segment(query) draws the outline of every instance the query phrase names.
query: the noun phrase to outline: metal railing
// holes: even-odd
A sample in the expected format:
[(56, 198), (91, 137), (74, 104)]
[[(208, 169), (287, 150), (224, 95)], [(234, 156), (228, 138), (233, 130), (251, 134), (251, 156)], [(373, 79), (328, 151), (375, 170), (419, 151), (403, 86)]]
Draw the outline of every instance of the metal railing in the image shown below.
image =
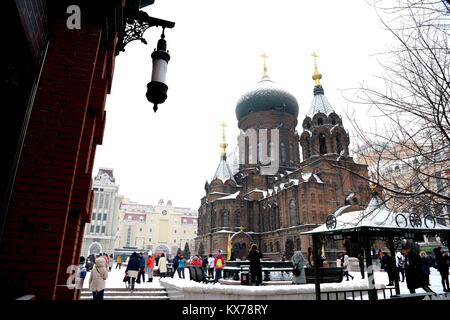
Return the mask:
[[(356, 289), (354, 290), (332, 291), (327, 291), (321, 292), (321, 299), (326, 300), (369, 300), (369, 293), (370, 289)], [(371, 289), (376, 291), (378, 299), (385, 299), (389, 298), (395, 294), (395, 288), (380, 288), (376, 289)], [(386, 295), (386, 291), (389, 291), (389, 296)], [(325, 295), (326, 299), (323, 299)]]

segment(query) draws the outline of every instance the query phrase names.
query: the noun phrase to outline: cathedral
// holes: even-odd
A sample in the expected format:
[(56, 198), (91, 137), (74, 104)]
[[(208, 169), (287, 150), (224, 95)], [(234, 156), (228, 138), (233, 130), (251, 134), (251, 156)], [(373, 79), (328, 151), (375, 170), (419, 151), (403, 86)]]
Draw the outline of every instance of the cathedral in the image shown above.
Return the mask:
[[(343, 125), (342, 119), (334, 110), (325, 96), (320, 74), (315, 59), (313, 78), (315, 83), (311, 107), (302, 122), (301, 133), (297, 131), (299, 108), (297, 100), (292, 94), (276, 86), (267, 73), (267, 67), (264, 59), (264, 72), (262, 78), (253, 89), (244, 94), (238, 101), (235, 110), (240, 132), (257, 132), (257, 135), (246, 134), (239, 144), (239, 170), (234, 175), (227, 161), (225, 135), (223, 130), (220, 161), (213, 178), (205, 183), (205, 192), (199, 209), (198, 234), (196, 241), (196, 251), (202, 254), (214, 253), (218, 250), (226, 251), (230, 238), (233, 258), (246, 258), (250, 243), (257, 243), (265, 258), (278, 260), (285, 254), (289, 257), (295, 249), (306, 253), (312, 244), (309, 236), (300, 234), (325, 222), (327, 216), (346, 203), (363, 209), (368, 202), (370, 191), (368, 183), (362, 177), (368, 177), (367, 165), (355, 163), (349, 152), (349, 135)], [(324, 244), (325, 254), (330, 258), (343, 251), (343, 242), (330, 241)], [(272, 165), (267, 167), (267, 158)]]

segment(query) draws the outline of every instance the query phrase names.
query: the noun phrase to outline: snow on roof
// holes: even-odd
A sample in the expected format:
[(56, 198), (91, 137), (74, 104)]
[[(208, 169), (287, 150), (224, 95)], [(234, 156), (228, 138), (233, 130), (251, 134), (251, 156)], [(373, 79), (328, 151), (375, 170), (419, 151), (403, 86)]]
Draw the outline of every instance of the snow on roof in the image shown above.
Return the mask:
[(293, 185), (298, 185), (299, 183), (299, 179), (289, 179), (289, 182), (295, 184)]
[(216, 171), (214, 176), (212, 180), (216, 179), (220, 179), (224, 184), (227, 180), (231, 180), (236, 183), (236, 182), (232, 173), (232, 171), (226, 161), (222, 158)]
[(236, 193), (228, 195), (229, 196), (222, 197), (217, 199), (217, 200), (221, 200), (236, 199), (240, 192), (241, 191), (237, 191)]
[(302, 173), (302, 177), (304, 181), (309, 181), (309, 180), (311, 176), (312, 175), (315, 179), (317, 183), (323, 183), (323, 181), (319, 178), (317, 174), (307, 173)]
[(375, 195), (370, 201), (366, 209), (347, 212), (344, 211), (351, 206), (347, 205), (340, 208), (332, 214), (336, 217), (336, 227), (328, 229), (325, 223), (316, 228), (302, 234), (344, 231), (350, 231), (364, 227), (369, 228), (403, 230), (412, 232), (416, 230), (426, 230), (430, 231), (435, 230), (444, 230), (450, 232), (450, 228), (440, 224), (436, 223), (434, 227), (432, 223), (428, 220), (427, 221), (422, 217), (417, 222), (419, 226), (412, 226), (410, 221), (414, 219), (413, 213), (403, 212), (396, 212), (392, 211), (386, 207), (382, 199)]
[(350, 193), (346, 198), (346, 200), (352, 200), (350, 199), (356, 195), (354, 193)]
[(227, 230), (220, 230), (214, 233), (233, 233), (234, 235), (235, 232)]

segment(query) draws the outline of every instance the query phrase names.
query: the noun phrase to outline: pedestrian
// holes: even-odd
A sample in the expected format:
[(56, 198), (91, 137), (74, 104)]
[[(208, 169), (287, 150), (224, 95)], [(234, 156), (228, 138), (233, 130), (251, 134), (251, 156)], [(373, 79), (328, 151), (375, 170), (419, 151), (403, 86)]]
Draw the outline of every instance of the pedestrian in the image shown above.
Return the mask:
[(114, 261), (113, 254), (110, 254), (108, 261), (108, 266), (110, 272), (113, 266)]
[(180, 258), (181, 253), (177, 253), (177, 254), (174, 258), (172, 262), (173, 270), (173, 272), (171, 276), (173, 278), (178, 268), (178, 266)]
[(83, 286), (84, 280), (87, 274), (87, 270), (85, 266), (85, 260), (84, 256), (80, 256), (79, 263), (79, 268), (78, 272), (79, 276), (79, 287), (77, 288), (81, 289)]
[(122, 264), (122, 257), (120, 254), (117, 258), (116, 270), (118, 266), (120, 271)]
[(404, 270), (405, 264), (405, 259), (401, 252), (397, 252), (396, 255), (397, 276), (399, 278), (400, 278), (400, 274), (402, 279), (401, 282), (404, 282), (405, 280), (405, 274)]
[(292, 284), (304, 284), (306, 283), (306, 279), (305, 272), (304, 268), (307, 262), (306, 261), (301, 251), (295, 251), (293, 256), (291, 260), (293, 265), (293, 277)]
[(313, 265), (313, 249), (310, 247), (308, 247), (308, 257), (307, 255), (308, 261), (308, 266), (312, 267)]
[(263, 257), (262, 253), (259, 251), (256, 244), (253, 244), (250, 250), (248, 257), (250, 262), (250, 266), (249, 268), (250, 270), (251, 282), (256, 284), (256, 286), (258, 286), (262, 284), (262, 269), (261, 260)]
[(422, 267), (422, 260), (418, 254), (411, 249), (409, 244), (402, 245), (402, 253), (405, 258), (405, 273), (407, 286), (411, 294), (412, 293), (416, 293), (415, 289), (421, 288), (427, 292), (434, 292), (430, 289), (428, 285), (425, 284), (425, 279)]
[(135, 252), (133, 252), (128, 261), (126, 271), (125, 269), (125, 274), (128, 275), (131, 281), (131, 285), (130, 288), (132, 292), (134, 289), (135, 283), (137, 278), (138, 278), (140, 266), (140, 259), (139, 255)]
[(103, 300), (104, 296), (105, 282), (108, 277), (108, 272), (106, 268), (106, 263), (104, 258), (100, 257), (95, 260), (95, 264), (91, 272), (89, 282), (89, 289), (93, 295), (93, 300)]
[(212, 278), (214, 277), (214, 264), (215, 260), (212, 254), (209, 254), (208, 261), (207, 269), (208, 271), (208, 276)]
[(155, 259), (151, 252), (149, 252), (149, 255), (147, 260), (147, 264), (148, 280), (147, 282), (152, 282), (153, 280), (153, 271), (155, 264)]
[(365, 269), (364, 252), (362, 251), (360, 251), (358, 255), (358, 261), (361, 275), (361, 279), (364, 279), (365, 277)]
[(185, 259), (183, 254), (180, 254), (178, 262), (178, 266), (177, 271), (179, 278), (185, 279), (185, 273), (186, 259)]
[(394, 284), (395, 279), (396, 275), (396, 271), (395, 262), (389, 254), (385, 252), (381, 252), (380, 257), (381, 268), (386, 272), (387, 272), (388, 276), (389, 282), (387, 286), (393, 286)]
[(425, 251), (421, 251), (420, 254), (420, 256), (422, 260), (422, 271), (424, 275), (424, 284), (428, 285), (429, 287), (430, 283), (429, 277), (430, 275), (430, 268), (432, 265), (432, 260), (429, 256)]
[(215, 275), (215, 282), (217, 283), (222, 277), (222, 272), (225, 262), (224, 257), (223, 259), (221, 250), (218, 250), (218, 254), (216, 256), (214, 261)]
[(449, 257), (448, 252), (444, 252), (443, 248), (439, 245), (438, 247), (434, 249), (436, 264), (436, 266), (441, 276), (441, 282), (443, 289), (444, 292), (450, 292), (449, 285)]
[(139, 267), (138, 276), (136, 282), (137, 283), (141, 283), (141, 278), (143, 283), (144, 281), (145, 283), (145, 272), (146, 262), (142, 252), (140, 252), (138, 256), (139, 260)]
[(161, 255), (158, 261), (158, 267), (159, 273), (161, 278), (165, 278), (166, 277), (167, 269), (167, 261), (164, 253), (161, 253)]
[(354, 277), (353, 276), (349, 274), (349, 257), (346, 253), (344, 256), (343, 268), (344, 266), (344, 276), (346, 276), (346, 281), (349, 281), (349, 277), (351, 277), (353, 281)]

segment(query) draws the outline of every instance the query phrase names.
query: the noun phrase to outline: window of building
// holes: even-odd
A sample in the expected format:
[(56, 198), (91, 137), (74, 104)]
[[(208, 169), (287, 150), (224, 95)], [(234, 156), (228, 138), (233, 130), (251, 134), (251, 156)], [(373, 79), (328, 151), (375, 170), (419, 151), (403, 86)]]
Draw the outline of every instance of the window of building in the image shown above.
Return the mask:
[(105, 212), (103, 215), (103, 220), (106, 221), (107, 219), (107, 215)]
[(186, 230), (184, 230), (184, 234), (186, 234)]
[(213, 210), (211, 213), (211, 228), (215, 228), (216, 224), (216, 212)]
[(99, 233), (100, 231), (100, 227), (98, 224), (96, 227), (96, 231), (94, 232)]
[(226, 210), (222, 210), (222, 222), (221, 220), (222, 224), (222, 227), (228, 227), (229, 225), (229, 214), (228, 210), (224, 209)]
[(106, 226), (102, 226), (101, 230), (101, 234), (102, 232), (104, 234), (106, 231)]
[(323, 125), (323, 119), (322, 118), (318, 118), (318, 122), (317, 120), (318, 125)]
[(273, 249), (273, 244), (271, 241), (269, 245), (270, 249), (270, 252), (274, 252), (273, 251), (274, 247)]
[(294, 199), (291, 199), (289, 203), (289, 210), (290, 216), (291, 226), (297, 225), (298, 224), (297, 217), (297, 207)]
[(92, 220), (96, 220), (96, 212), (93, 212), (92, 215)]
[(153, 239), (149, 238), (149, 242), (153, 241), (151, 240)]
[(90, 228), (90, 233), (93, 233), (94, 231), (94, 225), (91, 225)]
[(150, 228), (149, 232), (152, 232), (152, 228)]
[(317, 222), (317, 215), (315, 210), (313, 210), (312, 213), (312, 222), (315, 223)]
[(274, 210), (275, 229), (279, 229), (280, 227), (280, 221), (279, 212), (279, 208), (280, 207), (276, 206), (275, 205)]
[(177, 232), (177, 230), (174, 230), (175, 235)]
[(275, 245), (276, 252), (280, 252), (280, 248), (279, 241), (277, 241), (276, 240)]
[(294, 149), (292, 144), (290, 144), (289, 147), (289, 161), (291, 164), (294, 160)]
[(236, 228), (240, 227), (241, 223), (241, 215), (240, 210), (236, 210), (235, 213), (235, 227), (238, 227)]
[(320, 154), (322, 155), (327, 154), (327, 152), (326, 139), (325, 134), (321, 133), (319, 136), (319, 144)]
[(296, 241), (296, 250), (301, 250), (301, 245), (300, 238), (297, 238)]
[(139, 231), (142, 232), (142, 228), (140, 228)]
[(283, 142), (280, 144), (281, 154), (281, 162), (284, 163), (286, 162), (286, 148), (284, 143)]
[(340, 154), (342, 150), (342, 145), (339, 134), (336, 138), (336, 141), (337, 153)]
[(177, 241), (175, 238), (173, 242), (176, 243)]

